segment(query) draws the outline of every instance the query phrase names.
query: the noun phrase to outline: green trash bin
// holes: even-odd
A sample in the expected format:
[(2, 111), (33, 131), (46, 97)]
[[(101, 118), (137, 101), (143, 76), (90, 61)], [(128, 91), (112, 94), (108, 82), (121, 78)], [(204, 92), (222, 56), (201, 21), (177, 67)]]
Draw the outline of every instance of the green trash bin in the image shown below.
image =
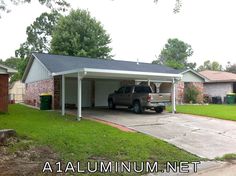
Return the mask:
[(40, 97), (40, 110), (51, 110), (52, 108), (52, 95), (48, 94), (44, 93), (46, 94), (41, 94)]
[(235, 93), (228, 93), (226, 97), (226, 100), (227, 104), (234, 104), (235, 103), (235, 99), (236, 95)]

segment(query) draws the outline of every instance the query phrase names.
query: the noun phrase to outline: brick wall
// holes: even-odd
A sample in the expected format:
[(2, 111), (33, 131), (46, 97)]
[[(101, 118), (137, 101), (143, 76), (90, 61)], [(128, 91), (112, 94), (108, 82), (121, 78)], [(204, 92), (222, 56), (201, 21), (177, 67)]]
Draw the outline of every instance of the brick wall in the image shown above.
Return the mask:
[(7, 112), (8, 110), (8, 81), (9, 75), (7, 74), (0, 74), (0, 112)]
[(54, 109), (60, 109), (60, 104), (61, 94), (61, 90), (60, 92), (61, 88), (61, 83), (62, 77), (60, 76), (55, 76), (54, 79), (54, 98), (53, 105)]
[(185, 91), (184, 93), (185, 89), (184, 82), (180, 81), (176, 86), (176, 102), (177, 104), (181, 104), (184, 103), (184, 97)]
[(26, 86), (25, 96), (24, 101), (27, 105), (28, 104), (39, 107), (40, 105), (40, 94), (44, 93), (48, 93), (53, 95), (53, 102), (54, 100), (54, 83), (53, 79), (47, 79), (49, 80), (44, 80), (31, 83), (27, 83)]
[[(176, 87), (176, 98), (177, 104), (179, 104), (186, 103), (185, 99), (185, 95), (186, 87), (185, 83), (181, 81), (181, 82), (178, 83)], [(204, 92), (203, 87), (203, 83), (199, 82), (189, 82), (191, 83), (186, 83), (190, 86), (192, 85), (196, 87), (199, 92), (199, 94), (197, 98), (197, 103), (203, 103), (203, 96)]]

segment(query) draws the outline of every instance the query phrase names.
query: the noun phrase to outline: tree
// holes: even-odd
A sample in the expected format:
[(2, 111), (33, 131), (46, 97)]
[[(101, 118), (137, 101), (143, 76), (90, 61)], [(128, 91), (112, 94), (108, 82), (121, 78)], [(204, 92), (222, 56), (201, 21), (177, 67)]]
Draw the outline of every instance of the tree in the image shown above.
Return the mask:
[(234, 63), (235, 64), (231, 64), (229, 61), (226, 67), (226, 70), (227, 72), (236, 73), (236, 64)]
[(193, 51), (190, 45), (179, 40), (175, 38), (176, 39), (169, 39), (168, 42), (162, 50), (157, 60), (153, 61), (154, 64), (161, 64), (177, 69), (192, 68), (193, 70), (196, 66), (196, 63), (188, 63), (187, 58), (188, 60), (188, 57), (192, 56), (193, 52)]
[(216, 61), (210, 62), (212, 61), (209, 60), (205, 61), (203, 65), (199, 66), (198, 71), (210, 70), (215, 71), (222, 71), (223, 69), (222, 65), (221, 65)]
[(26, 30), (27, 38), (26, 42), (25, 42), (21, 44), (19, 49), (15, 51), (17, 57), (25, 58), (32, 52), (46, 52), (46, 53), (50, 51), (50, 44), (52, 36), (52, 33), (56, 24), (61, 16), (61, 14), (56, 11), (52, 11), (51, 13), (43, 13), (29, 26), (28, 26)]
[[(38, 0), (38, 2), (42, 5), (46, 5), (48, 8), (53, 9), (59, 11), (66, 11), (67, 9), (70, 5), (70, 4), (65, 1), (67, 0)], [(0, 0), (0, 12), (10, 12), (10, 9), (7, 7), (13, 4), (14, 5), (18, 5), (24, 3), (31, 3), (32, 0)], [(0, 13), (0, 17), (1, 17), (1, 13)]]
[(111, 41), (110, 37), (103, 28), (103, 26), (96, 19), (91, 17), (90, 13), (84, 10), (72, 10), (69, 16), (61, 17), (58, 23), (53, 32), (51, 46), (51, 53), (55, 54), (59, 54), (75, 56), (80, 56), (96, 58), (103, 58), (107, 59), (112, 57), (110, 53), (112, 49), (108, 46)]

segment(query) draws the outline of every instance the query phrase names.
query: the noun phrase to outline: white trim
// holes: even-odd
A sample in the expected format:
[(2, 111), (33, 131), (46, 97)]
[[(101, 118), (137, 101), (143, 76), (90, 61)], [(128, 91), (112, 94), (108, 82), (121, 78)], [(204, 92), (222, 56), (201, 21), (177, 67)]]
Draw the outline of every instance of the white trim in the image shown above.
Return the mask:
[(172, 84), (172, 114), (175, 114), (176, 110), (176, 86), (174, 78), (173, 77)]
[(99, 73), (116, 74), (120, 75), (124, 74), (128, 75), (145, 76), (149, 76), (166, 77), (177, 78), (181, 79), (182, 77), (182, 75), (180, 74), (172, 74), (166, 73), (148, 72), (131, 71), (117, 70), (99, 69), (88, 68), (85, 68), (81, 69), (76, 69), (68, 71), (60, 72), (56, 73), (52, 73), (53, 76), (61, 75), (66, 74), (81, 73), (84, 75), (88, 73)]

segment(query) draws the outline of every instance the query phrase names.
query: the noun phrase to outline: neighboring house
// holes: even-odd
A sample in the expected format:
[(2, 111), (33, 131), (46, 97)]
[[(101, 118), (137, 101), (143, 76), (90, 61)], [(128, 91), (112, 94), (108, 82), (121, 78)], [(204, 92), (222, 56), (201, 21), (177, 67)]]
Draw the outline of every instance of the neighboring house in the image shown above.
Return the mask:
[(25, 93), (25, 84), (23, 83), (19, 80), (14, 82), (9, 86), (9, 92), (10, 100), (16, 103), (18, 103), (23, 102), (23, 98)]
[(222, 102), (224, 101), (224, 97), (225, 97), (227, 93), (236, 93), (236, 74), (231, 73), (227, 72), (219, 71), (214, 71), (206, 70), (199, 73), (208, 78), (208, 81), (204, 83), (204, 94), (208, 95), (211, 97), (220, 96), (222, 100)]
[(9, 79), (9, 75), (17, 72), (17, 71), (13, 69), (0, 64), (0, 112), (7, 112), (8, 110), (8, 91)]
[(204, 75), (200, 74), (197, 72), (191, 69), (186, 69), (184, 70), (179, 70), (179, 74), (180, 74), (183, 76), (181, 81), (179, 83), (178, 81), (177, 89), (177, 93), (176, 94), (177, 100), (176, 100), (178, 104), (186, 103), (190, 103), (185, 101), (185, 95), (186, 89), (187, 87), (192, 85), (196, 87), (199, 92), (199, 94), (197, 98), (197, 103), (203, 103), (203, 86), (206, 81), (208, 81), (208, 80)]

